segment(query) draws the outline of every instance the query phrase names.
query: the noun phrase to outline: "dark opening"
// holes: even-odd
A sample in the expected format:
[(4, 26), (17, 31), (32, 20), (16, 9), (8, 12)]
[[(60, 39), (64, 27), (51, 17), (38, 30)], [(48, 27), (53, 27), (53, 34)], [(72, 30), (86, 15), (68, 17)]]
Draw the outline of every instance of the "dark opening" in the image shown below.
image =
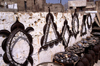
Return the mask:
[(71, 9), (73, 9), (73, 7), (68, 8)]

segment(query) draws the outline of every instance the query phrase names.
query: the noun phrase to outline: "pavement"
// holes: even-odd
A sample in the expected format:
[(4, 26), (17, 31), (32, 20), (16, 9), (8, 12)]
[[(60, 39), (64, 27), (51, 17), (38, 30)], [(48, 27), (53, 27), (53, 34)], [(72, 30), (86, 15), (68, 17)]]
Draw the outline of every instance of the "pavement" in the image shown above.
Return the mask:
[(96, 62), (94, 65), (95, 66), (100, 66), (100, 59), (97, 64)]

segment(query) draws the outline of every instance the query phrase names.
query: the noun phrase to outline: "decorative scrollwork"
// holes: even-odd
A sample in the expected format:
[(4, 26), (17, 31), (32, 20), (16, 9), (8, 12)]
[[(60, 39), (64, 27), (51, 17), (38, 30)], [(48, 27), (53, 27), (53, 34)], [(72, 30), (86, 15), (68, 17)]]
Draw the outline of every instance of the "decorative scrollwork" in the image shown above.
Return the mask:
[[(6, 36), (6, 37), (2, 43), (2, 48), (4, 51), (5, 52), (3, 56), (4, 62), (8, 64), (10, 66), (27, 66), (29, 62), (31, 65), (32, 66), (33, 66), (33, 60), (31, 56), (33, 52), (32, 40), (32, 36), (28, 33), (30, 32), (28, 31), (35, 30), (31, 27), (26, 28), (26, 31), (24, 25), (18, 21), (18, 17), (16, 21), (11, 27), (11, 32), (10, 32), (7, 30), (0, 30), (0, 35), (2, 35), (2, 34)], [(17, 54), (21, 55), (19, 58), (18, 55), (16, 57), (16, 53)], [(28, 49), (22, 47), (26, 46)], [(19, 53), (23, 53), (24, 55), (19, 54)], [(21, 44), (25, 46), (20, 46)]]

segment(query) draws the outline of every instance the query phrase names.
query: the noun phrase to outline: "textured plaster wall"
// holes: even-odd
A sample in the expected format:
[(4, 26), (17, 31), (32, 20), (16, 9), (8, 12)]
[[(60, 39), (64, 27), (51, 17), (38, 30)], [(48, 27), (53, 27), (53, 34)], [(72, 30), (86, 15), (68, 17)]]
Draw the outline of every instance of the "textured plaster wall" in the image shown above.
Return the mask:
[[(74, 1), (76, 0), (71, 0), (69, 1), (68, 2), (68, 7), (77, 7), (86, 6), (86, 2), (88, 1), (84, 0), (80, 0)], [(80, 5), (80, 3), (81, 3), (81, 4)]]
[[(48, 14), (47, 12), (35, 13), (20, 13), (4, 12), (0, 12), (0, 30), (1, 30), (5, 29), (10, 31), (10, 28), (12, 24), (16, 21), (16, 17), (19, 17), (19, 21), (23, 24), (24, 24), (25, 28), (29, 27), (33, 27), (34, 29), (35, 30), (29, 33), (32, 35), (33, 40), (33, 44), (32, 44), (34, 48), (34, 51), (32, 56), (34, 61), (34, 65), (32, 66), (35, 66), (40, 63), (45, 62), (52, 62), (53, 56), (55, 53), (64, 51), (64, 46), (63, 46), (61, 41), (57, 46), (55, 46), (52, 48), (48, 48), (48, 50), (46, 51), (42, 50), (42, 53), (41, 51), (39, 55), (38, 52), (41, 46), (40, 42), (41, 38), (43, 35), (43, 28), (46, 22), (46, 15)], [(66, 19), (68, 20), (68, 25), (70, 26), (70, 30), (72, 29), (72, 25), (71, 24), (72, 18), (71, 13), (52, 13), (54, 17), (54, 22), (55, 22), (57, 26), (57, 30), (60, 34), (62, 31), (62, 29), (65, 18)], [(71, 46), (78, 41), (82, 40), (80, 39), (87, 37), (85, 36), (90, 36), (91, 29), (89, 30), (88, 30), (86, 35), (82, 37), (80, 37), (80, 33), (79, 33), (77, 38), (76, 39), (72, 36), (69, 43), (69, 46)], [(3, 39), (6, 37), (4, 36), (0, 36), (0, 55), (1, 53), (0, 58), (0, 66), (9, 66), (5, 64), (3, 60), (3, 57), (2, 57), (4, 53), (4, 52), (1, 47)], [(79, 22), (79, 30), (81, 30), (82, 20), (83, 16), (82, 14), (78, 14)], [(54, 37), (54, 35), (52, 29), (51, 28), (49, 37), (50, 39), (48, 40), (52, 40)], [(93, 20), (95, 15), (94, 14), (90, 14), (92, 15), (92, 18)], [(20, 49), (19, 47), (18, 49)], [(30, 66), (30, 64), (28, 65)], [(27, 50), (27, 47), (26, 48)]]

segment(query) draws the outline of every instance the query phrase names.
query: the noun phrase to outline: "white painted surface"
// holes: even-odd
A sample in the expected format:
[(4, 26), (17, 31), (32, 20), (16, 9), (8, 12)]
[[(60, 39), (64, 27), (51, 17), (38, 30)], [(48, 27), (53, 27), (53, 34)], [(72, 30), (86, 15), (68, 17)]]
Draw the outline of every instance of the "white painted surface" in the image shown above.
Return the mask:
[[(72, 1), (68, 1), (68, 7), (79, 7), (86, 6), (86, 0), (76, 0), (78, 1), (74, 0), (70, 0)], [(80, 3), (81, 3), (81, 4), (80, 5)]]

